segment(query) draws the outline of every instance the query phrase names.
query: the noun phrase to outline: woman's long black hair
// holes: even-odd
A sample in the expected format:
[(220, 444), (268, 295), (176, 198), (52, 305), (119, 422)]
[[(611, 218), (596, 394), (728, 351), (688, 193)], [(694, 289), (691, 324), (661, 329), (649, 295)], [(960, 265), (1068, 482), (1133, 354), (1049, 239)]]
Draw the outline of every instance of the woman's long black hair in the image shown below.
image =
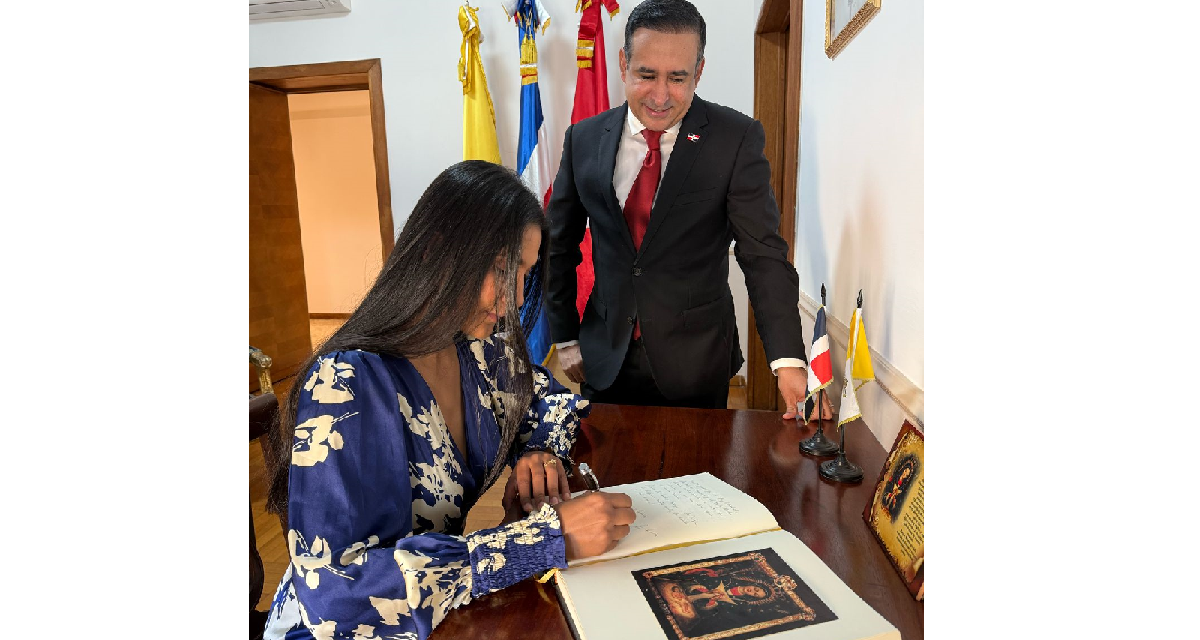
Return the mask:
[[(453, 164), (435, 179), (417, 202), (374, 284), (346, 322), (303, 363), (281, 407), (277, 423), (268, 433), (266, 461), (271, 478), (267, 506), (271, 512), (285, 515), (288, 501), (288, 477), (299, 393), (311, 368), (322, 354), (352, 349), (409, 358), (439, 351), (463, 337), (462, 328), (478, 314), (480, 294), (486, 276), (495, 270), (497, 299), (503, 291), (505, 304), (500, 335), (514, 354), (517, 365), (502, 379), (503, 391), (512, 394), (516, 406), (505, 409), (501, 426), (501, 450), (485, 478), (485, 489), (498, 476), (525, 412), (534, 394), (531, 367), (518, 364), (529, 362), (517, 302), (518, 276), (524, 231), (532, 225), (542, 230), (538, 261), (545, 263), (548, 241), (548, 226), (538, 199), (511, 170), (490, 162), (473, 160)], [(540, 305), (541, 286), (535, 286), (537, 300), (526, 300), (526, 306)], [(539, 269), (530, 278), (543, 277)]]

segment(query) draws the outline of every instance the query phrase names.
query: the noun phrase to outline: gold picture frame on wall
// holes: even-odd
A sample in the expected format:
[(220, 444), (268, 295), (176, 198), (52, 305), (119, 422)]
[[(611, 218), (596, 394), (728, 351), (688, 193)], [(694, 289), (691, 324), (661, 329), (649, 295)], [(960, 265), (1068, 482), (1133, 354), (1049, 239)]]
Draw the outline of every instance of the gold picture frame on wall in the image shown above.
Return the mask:
[(825, 51), (829, 58), (833, 59), (862, 28), (880, 9), (881, 0), (826, 0), (827, 9)]

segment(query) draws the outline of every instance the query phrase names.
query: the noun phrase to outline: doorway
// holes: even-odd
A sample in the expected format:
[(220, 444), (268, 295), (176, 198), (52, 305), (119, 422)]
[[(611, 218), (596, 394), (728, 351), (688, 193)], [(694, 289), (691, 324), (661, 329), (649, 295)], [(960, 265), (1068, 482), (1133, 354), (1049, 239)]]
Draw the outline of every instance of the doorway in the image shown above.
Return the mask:
[[(771, 167), (771, 185), (780, 213), (779, 233), (788, 244), (788, 261), (794, 263), (794, 251), (799, 137), (803, 0), (764, 0), (756, 26), (754, 38), (754, 117), (762, 123), (766, 138), (764, 152)], [(746, 401), (749, 409), (784, 411), (786, 407), (769, 364), (758, 333), (753, 311), (748, 305), (748, 341)]]
[[(380, 63), (379, 59), (250, 69), (250, 182), (249, 245), (250, 343), (272, 357), (271, 381), (289, 378), (314, 348), (310, 324), (315, 318), (344, 319), (375, 276), (382, 258), (390, 253), (394, 243)], [(359, 117), (368, 129), (360, 131), (359, 148), (369, 149), (372, 176), (366, 176), (366, 187), (373, 181), (374, 193), (355, 200), (354, 212), (322, 193), (322, 186), (308, 182), (298, 187), (297, 177), (313, 176), (311, 162), (318, 162), (317, 172), (339, 166), (328, 148), (315, 148), (312, 135), (322, 128), (328, 132), (348, 123), (334, 120)], [(330, 235), (330, 228), (343, 232), (353, 227), (358, 239), (333, 238), (344, 243), (341, 261), (314, 247), (311, 239)], [(308, 219), (311, 212), (339, 218), (334, 225), (326, 219), (320, 228), (303, 235), (301, 226), (319, 224)], [(343, 281), (342, 294), (329, 294), (330, 279)], [(320, 275), (305, 277), (306, 254)], [(365, 224), (366, 234), (373, 225), (379, 241), (361, 240)], [(373, 199), (375, 220), (360, 218)], [(249, 385), (252, 393), (260, 387), (252, 370)], [(331, 264), (343, 267), (341, 275), (331, 273)], [(354, 295), (346, 295), (346, 281), (359, 283), (348, 285)]]
[(313, 322), (313, 343), (319, 343), (317, 324), (347, 318), (379, 273), (382, 257), (373, 161), (368, 92), (359, 90), (288, 95), (293, 153), (296, 174), (303, 255), (309, 317)]

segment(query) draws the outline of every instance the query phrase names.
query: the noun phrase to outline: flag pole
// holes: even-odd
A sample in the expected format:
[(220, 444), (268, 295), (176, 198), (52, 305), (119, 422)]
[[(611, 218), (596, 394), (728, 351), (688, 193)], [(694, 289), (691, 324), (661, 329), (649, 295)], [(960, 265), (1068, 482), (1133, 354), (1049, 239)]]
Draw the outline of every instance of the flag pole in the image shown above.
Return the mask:
[(820, 457), (827, 457), (835, 455), (839, 447), (823, 433), (823, 424), (821, 411), (825, 400), (825, 389), (820, 389), (818, 396), (818, 403), (815, 408), (816, 415), (817, 429), (813, 436), (799, 443), (799, 448), (801, 452)]
[[(848, 460), (845, 454), (845, 430), (849, 423), (845, 425), (839, 425), (840, 437), (840, 445), (835, 459), (823, 462), (820, 466), (820, 475), (827, 479), (844, 483), (854, 483), (861, 482), (863, 478), (863, 471), (861, 467)], [(859, 325), (862, 321), (862, 292), (860, 288), (857, 299), (857, 317), (850, 328), (851, 332), (847, 345), (847, 349), (852, 351), (856, 346), (857, 336), (859, 332)], [(844, 384), (852, 385), (854, 380), (848, 370)]]
[[(825, 389), (823, 388), (818, 391), (817, 403), (815, 407), (817, 430), (811, 437), (799, 443), (799, 450), (804, 453), (820, 457), (832, 456), (837, 452), (838, 448), (823, 432), (822, 412), (825, 401)], [(826, 288), (823, 282), (821, 289), (821, 306), (826, 307)], [(800, 407), (802, 417), (807, 422), (803, 407)]]

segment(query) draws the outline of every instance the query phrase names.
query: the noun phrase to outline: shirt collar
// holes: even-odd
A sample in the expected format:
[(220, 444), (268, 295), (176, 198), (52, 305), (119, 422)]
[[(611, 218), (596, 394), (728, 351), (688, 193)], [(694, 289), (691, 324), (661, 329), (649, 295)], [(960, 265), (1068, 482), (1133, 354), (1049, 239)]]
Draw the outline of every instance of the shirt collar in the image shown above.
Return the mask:
[[(640, 121), (631, 109), (627, 108), (627, 129), (630, 136), (641, 138), (641, 131), (646, 128)], [(670, 138), (676, 137), (682, 125), (682, 119), (681, 119), (665, 131), (664, 136)]]

